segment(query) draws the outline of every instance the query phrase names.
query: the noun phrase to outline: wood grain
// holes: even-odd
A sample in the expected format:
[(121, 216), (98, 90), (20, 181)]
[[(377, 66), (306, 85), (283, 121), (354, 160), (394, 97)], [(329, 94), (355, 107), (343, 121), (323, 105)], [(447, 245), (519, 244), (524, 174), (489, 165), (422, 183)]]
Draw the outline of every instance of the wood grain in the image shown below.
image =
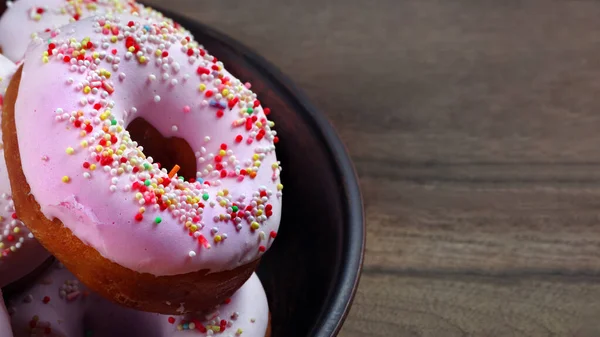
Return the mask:
[(368, 222), (368, 244), (364, 275), (355, 304), (340, 336), (600, 336), (600, 197), (600, 13), (600, 3), (595, 1), (535, 0), (524, 1), (466, 0), (386, 0), (222, 1), (169, 0), (170, 7), (213, 26), (252, 47), (287, 73), (331, 120), (346, 143), (358, 169), (366, 202)]

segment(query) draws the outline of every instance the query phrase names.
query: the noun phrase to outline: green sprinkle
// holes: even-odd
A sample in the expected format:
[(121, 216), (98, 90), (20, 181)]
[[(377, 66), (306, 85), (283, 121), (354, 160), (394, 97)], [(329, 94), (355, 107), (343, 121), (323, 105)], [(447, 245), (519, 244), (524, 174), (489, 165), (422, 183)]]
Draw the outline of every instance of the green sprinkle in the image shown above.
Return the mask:
[(183, 176), (179, 176), (178, 179), (182, 181), (186, 180), (185, 179)]
[(248, 114), (252, 114), (253, 112), (253, 108), (248, 108), (247, 111)]
[(236, 206), (233, 206), (232, 208), (233, 212), (236, 212), (240, 209)]
[(143, 165), (145, 169), (146, 170), (150, 170), (151, 166), (149, 163), (144, 163)]
[(144, 186), (149, 186), (151, 183), (152, 182), (148, 179), (146, 179), (144, 183), (146, 185)]
[(111, 119), (111, 125), (116, 125), (117, 124), (117, 120), (113, 119), (112, 121)]
[(156, 224), (160, 224), (162, 221), (163, 220), (159, 217), (156, 217), (154, 221)]
[(207, 201), (209, 198), (209, 196), (206, 192), (205, 195), (204, 193), (202, 197), (203, 199), (203, 200)]

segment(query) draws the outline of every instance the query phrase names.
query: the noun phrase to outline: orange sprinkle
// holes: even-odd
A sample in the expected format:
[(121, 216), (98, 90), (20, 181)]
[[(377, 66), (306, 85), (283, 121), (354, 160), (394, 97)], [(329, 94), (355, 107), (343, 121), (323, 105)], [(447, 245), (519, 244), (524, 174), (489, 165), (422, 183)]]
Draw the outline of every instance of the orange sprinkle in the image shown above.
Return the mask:
[(168, 175), (171, 180), (177, 173), (180, 170), (180, 166), (176, 164), (169, 173)]

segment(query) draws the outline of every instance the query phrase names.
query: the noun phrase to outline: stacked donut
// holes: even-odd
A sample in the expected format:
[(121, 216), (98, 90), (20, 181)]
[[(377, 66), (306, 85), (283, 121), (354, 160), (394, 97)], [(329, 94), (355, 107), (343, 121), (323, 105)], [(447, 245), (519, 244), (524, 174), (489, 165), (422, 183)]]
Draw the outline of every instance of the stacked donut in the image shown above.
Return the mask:
[[(282, 188), (280, 177), (281, 167), (274, 152), (278, 138), (268, 114), (248, 85), (237, 79), (181, 26), (151, 9), (126, 0), (19, 0), (10, 4), (0, 19), (0, 47), (17, 65), (0, 55), (0, 99), (2, 103), (2, 139), (6, 170), (0, 165), (0, 264), (0, 286), (19, 284), (26, 290), (7, 294), (10, 326), (0, 313), (0, 335), (31, 336), (79, 336), (84, 331), (92, 331), (94, 336), (158, 336), (197, 335), (266, 336), (269, 323), (267, 299), (254, 270), (277, 236), (281, 213)], [(52, 254), (59, 262), (48, 260)]]

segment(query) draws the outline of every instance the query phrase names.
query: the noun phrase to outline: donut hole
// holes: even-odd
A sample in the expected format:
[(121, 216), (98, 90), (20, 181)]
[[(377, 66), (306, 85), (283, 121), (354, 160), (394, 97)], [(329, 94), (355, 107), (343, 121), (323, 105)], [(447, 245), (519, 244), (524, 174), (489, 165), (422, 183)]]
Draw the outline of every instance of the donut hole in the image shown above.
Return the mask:
[(143, 147), (145, 155), (153, 158), (154, 162), (160, 164), (162, 168), (166, 168), (168, 172), (177, 164), (180, 168), (177, 175), (182, 176), (187, 180), (195, 179), (197, 170), (196, 164), (196, 160), (193, 149), (186, 140), (176, 137), (166, 138), (151, 124), (139, 116), (131, 122), (126, 128), (129, 132), (132, 140), (136, 141), (139, 145)]

